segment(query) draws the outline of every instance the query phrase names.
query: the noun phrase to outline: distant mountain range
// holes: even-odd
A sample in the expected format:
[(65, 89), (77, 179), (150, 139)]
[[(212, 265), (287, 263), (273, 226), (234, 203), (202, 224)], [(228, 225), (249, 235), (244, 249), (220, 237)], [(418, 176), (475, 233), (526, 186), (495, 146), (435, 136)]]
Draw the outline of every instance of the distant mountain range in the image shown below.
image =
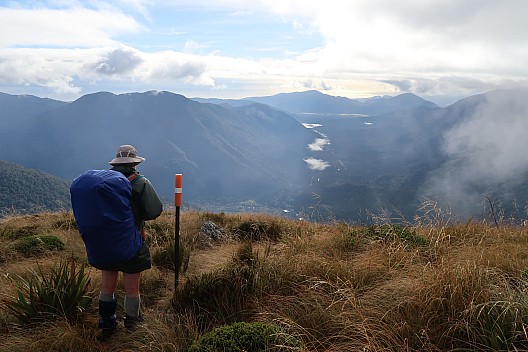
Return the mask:
[[(84, 96), (73, 102), (49, 109), (37, 115), (16, 115), (20, 121), (16, 128), (2, 130), (0, 134), (3, 141), (0, 159), (15, 162), (71, 180), (86, 169), (109, 167), (108, 161), (112, 159), (118, 146), (122, 144), (133, 144), (147, 160), (138, 168), (147, 176), (166, 199), (170, 199), (173, 192), (174, 173), (183, 173), (187, 200), (200, 204), (213, 201), (232, 202), (242, 199), (264, 197), (271, 202), (286, 190), (294, 190), (303, 184), (304, 175), (300, 172), (305, 166), (306, 146), (313, 138), (313, 132), (305, 128), (291, 116), (261, 104), (254, 104), (237, 108), (198, 103), (176, 94), (165, 92), (134, 93), (117, 95), (103, 92)], [(40, 104), (32, 98), (25, 97), (24, 104)], [(16, 117), (2, 115), (2, 120)]]
[[(483, 216), (487, 199), (494, 199), (503, 210), (516, 211), (512, 203), (525, 204), (528, 200), (527, 188), (528, 161), (518, 151), (525, 143), (517, 131), (526, 131), (522, 114), (528, 110), (524, 97), (526, 91), (520, 89), (493, 92), (464, 99), (444, 109), (413, 94), (357, 100), (327, 95), (313, 91), (232, 100), (189, 98), (169, 92), (130, 93), (117, 95), (104, 92), (86, 95), (70, 103), (27, 96), (0, 95), (0, 137), (2, 141), (0, 159), (43, 171), (69, 181), (86, 169), (105, 168), (120, 144), (133, 144), (147, 160), (137, 168), (150, 179), (160, 194), (168, 201), (172, 198), (174, 173), (184, 173), (184, 201), (195, 207), (216, 210), (250, 210), (260, 207), (320, 218), (359, 219), (372, 212), (391, 210), (412, 218), (424, 203), (424, 199), (435, 199), (439, 205), (459, 210), (459, 216)], [(492, 132), (501, 132), (500, 138)]]
[(210, 99), (196, 98), (192, 100), (204, 103), (225, 104), (235, 106), (250, 104), (255, 102), (268, 105), (291, 113), (322, 114), (352, 114), (375, 115), (383, 114), (402, 109), (408, 109), (418, 107), (438, 107), (433, 103), (425, 100), (411, 93), (402, 94), (394, 97), (376, 97), (368, 99), (356, 100), (343, 97), (339, 97), (327, 95), (314, 90), (309, 91), (290, 93), (281, 93), (273, 96), (257, 97), (250, 97), (238, 100), (229, 99), (225, 100), (219, 99)]

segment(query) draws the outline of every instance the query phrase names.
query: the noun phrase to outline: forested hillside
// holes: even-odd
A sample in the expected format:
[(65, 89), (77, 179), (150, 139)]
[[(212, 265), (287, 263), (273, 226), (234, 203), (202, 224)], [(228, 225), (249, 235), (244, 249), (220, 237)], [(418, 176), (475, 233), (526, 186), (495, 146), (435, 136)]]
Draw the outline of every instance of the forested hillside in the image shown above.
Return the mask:
[(58, 210), (70, 208), (69, 191), (69, 183), (66, 181), (43, 172), (21, 166), (16, 164), (0, 161), (0, 217), (9, 212), (22, 213), (46, 210)]

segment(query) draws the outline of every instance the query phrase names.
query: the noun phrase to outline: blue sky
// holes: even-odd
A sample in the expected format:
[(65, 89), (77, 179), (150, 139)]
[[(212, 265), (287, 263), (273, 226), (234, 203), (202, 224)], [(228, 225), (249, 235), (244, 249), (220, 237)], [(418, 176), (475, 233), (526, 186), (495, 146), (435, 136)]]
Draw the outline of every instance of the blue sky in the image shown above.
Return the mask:
[(192, 97), (237, 98), (316, 89), (327, 94), (355, 98), (411, 92), (444, 105), (463, 97), (499, 88), (527, 85), (528, 43), (525, 38), (528, 28), (528, 0), (328, 0), (322, 1), (300, 0), (106, 0), (52, 0), (48, 1), (0, 1), (0, 91), (12, 94), (30, 94), (64, 100), (73, 100), (84, 94), (99, 91), (118, 93), (153, 90), (166, 90)]

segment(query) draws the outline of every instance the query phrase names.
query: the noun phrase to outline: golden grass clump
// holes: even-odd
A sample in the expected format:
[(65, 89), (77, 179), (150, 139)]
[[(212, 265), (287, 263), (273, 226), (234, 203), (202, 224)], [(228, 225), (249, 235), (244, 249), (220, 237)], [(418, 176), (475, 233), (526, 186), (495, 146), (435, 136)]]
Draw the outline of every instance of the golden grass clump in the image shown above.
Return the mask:
[[(13, 325), (15, 319), (5, 310), (0, 310), (0, 351), (187, 351), (195, 341), (214, 329), (238, 322), (273, 324), (302, 343), (301, 351), (519, 351), (528, 349), (528, 229), (510, 224), (488, 224), (476, 221), (456, 222), (453, 216), (432, 207), (412, 224), (393, 224), (386, 222), (363, 226), (340, 223), (316, 223), (262, 214), (232, 214), (190, 211), (182, 212), (180, 227), (180, 253), (185, 263), (180, 270), (178, 290), (174, 292), (173, 252), (174, 240), (174, 212), (167, 211), (159, 218), (148, 223), (147, 236), (153, 259), (153, 269), (142, 274), (142, 306), (146, 321), (137, 330), (125, 333), (120, 322), (120, 333), (106, 341), (97, 341), (97, 304), (81, 313), (81, 319), (61, 319), (40, 324), (21, 330)], [(48, 234), (56, 235), (65, 245), (62, 253), (70, 254), (79, 262), (86, 262), (86, 255), (71, 212), (12, 217), (0, 221), (0, 272), (1, 298), (3, 302), (16, 293), (16, 276), (39, 267), (46, 273), (61, 256), (61, 252), (49, 251), (34, 257), (26, 257), (13, 249), (18, 238)], [(202, 225), (211, 221), (230, 239), (203, 246), (197, 245)], [(94, 299), (100, 284), (100, 271), (88, 270)], [(118, 287), (118, 298), (123, 298), (121, 283)]]

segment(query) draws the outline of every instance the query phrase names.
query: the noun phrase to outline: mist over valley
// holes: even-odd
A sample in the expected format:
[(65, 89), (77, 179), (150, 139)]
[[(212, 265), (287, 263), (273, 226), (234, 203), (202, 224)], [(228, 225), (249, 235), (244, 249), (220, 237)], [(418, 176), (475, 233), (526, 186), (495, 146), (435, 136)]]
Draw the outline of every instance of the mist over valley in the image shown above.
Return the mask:
[[(319, 220), (333, 218), (354, 221), (368, 221), (368, 213), (390, 212), (411, 220), (426, 200), (433, 200), (440, 206), (450, 209), (460, 217), (484, 217), (489, 215), (488, 202), (491, 198), (505, 215), (522, 212), (528, 201), (526, 174), (528, 170), (528, 160), (524, 152), (527, 142), (523, 135), (528, 123), (526, 116), (528, 105), (523, 99), (526, 89), (511, 89), (473, 96), (443, 108), (412, 94), (357, 100), (326, 95), (316, 91), (310, 91), (236, 100), (188, 98), (174, 93), (150, 91), (143, 93), (114, 94), (103, 92), (86, 95), (70, 103), (27, 96), (0, 94), (0, 136), (2, 143), (0, 150), (0, 168), (15, 164), (39, 170), (69, 182), (86, 169), (105, 169), (120, 144), (133, 144), (146, 159), (137, 169), (151, 180), (162, 197), (169, 203), (172, 198), (174, 173), (184, 174), (184, 203), (197, 209), (217, 211), (266, 211)], [(5, 178), (0, 181), (0, 187), (7, 182)]]

